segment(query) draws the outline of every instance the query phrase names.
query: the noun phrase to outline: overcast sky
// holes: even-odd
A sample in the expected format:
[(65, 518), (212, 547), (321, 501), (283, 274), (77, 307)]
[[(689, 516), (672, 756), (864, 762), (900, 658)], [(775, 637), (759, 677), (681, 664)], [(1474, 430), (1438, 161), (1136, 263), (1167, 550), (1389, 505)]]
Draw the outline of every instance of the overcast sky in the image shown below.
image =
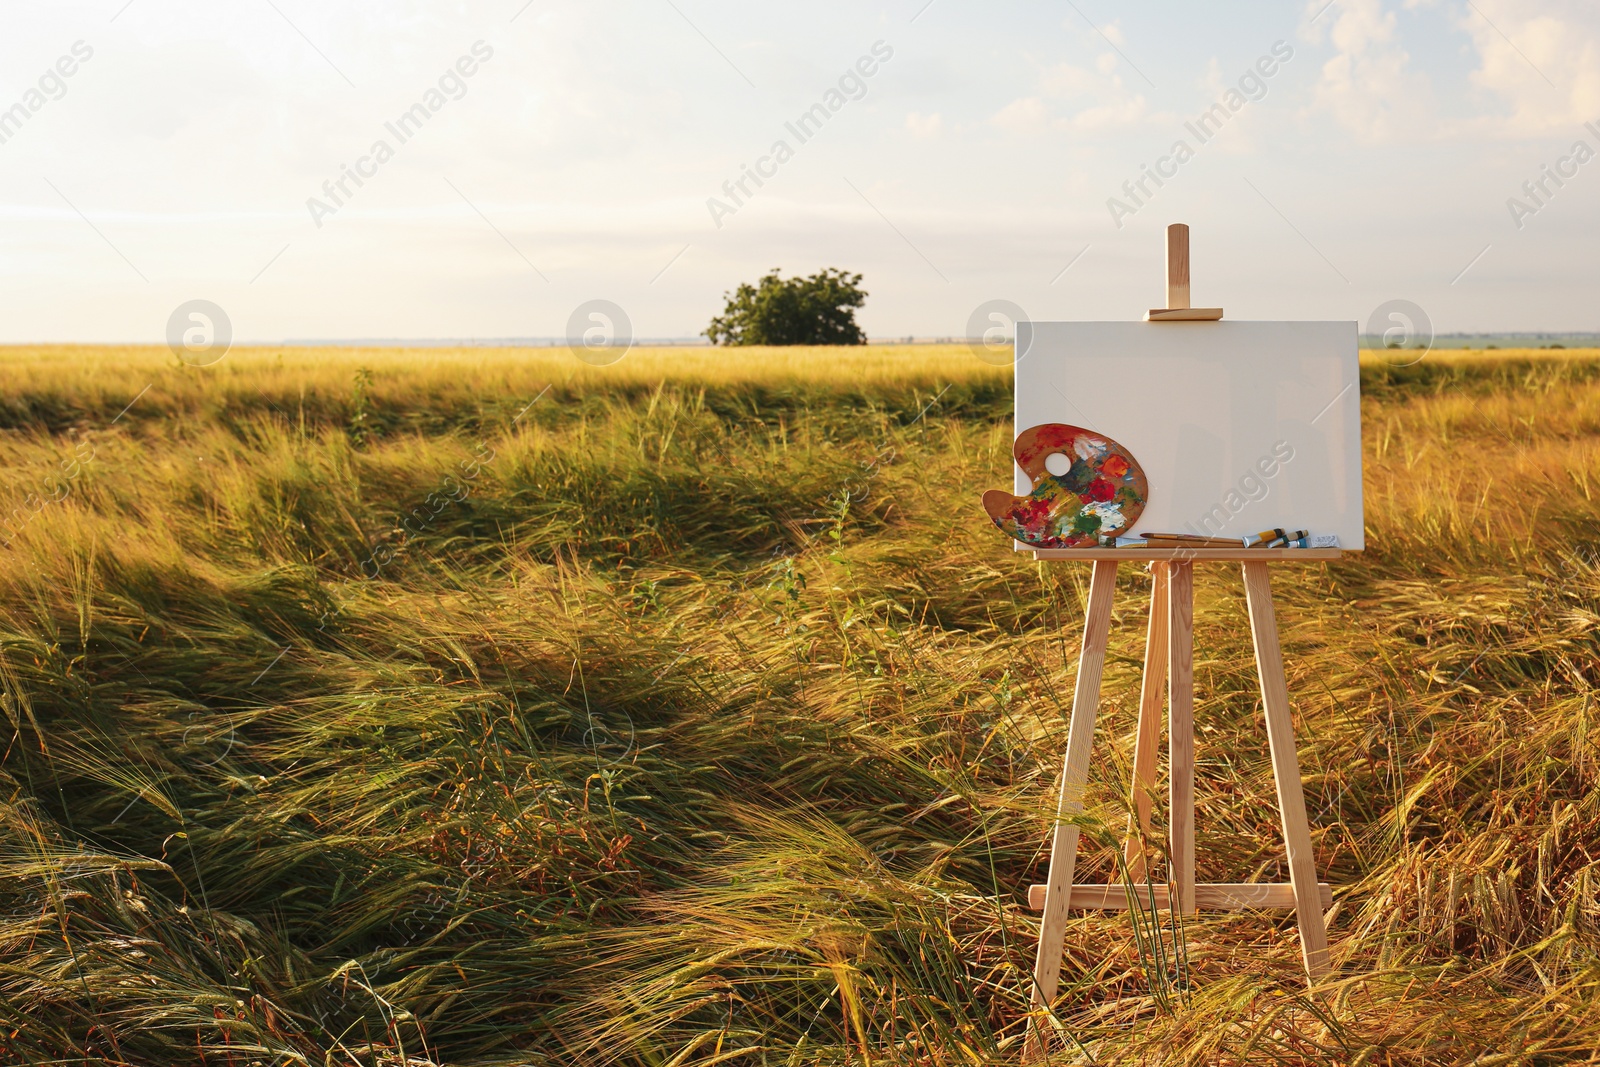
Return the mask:
[(789, 273), (834, 266), (862, 272), (871, 295), (861, 318), (872, 337), (964, 335), (973, 309), (988, 299), (1010, 299), (1034, 318), (1134, 318), (1162, 302), (1162, 227), (1179, 220), (1194, 227), (1195, 304), (1224, 306), (1230, 318), (1366, 318), (1387, 299), (1415, 300), (1442, 331), (1599, 330), (1600, 144), (1600, 7), (1591, 0), (1358, 0), (1213, 3), (1003, 0), (735, 3), (718, 0), (48, 0), (8, 0), (0, 54), (1, 341), (160, 341), (175, 306), (202, 297), (227, 309), (238, 340), (562, 336), (575, 307), (599, 297), (621, 305), (641, 337), (693, 337), (720, 308), (722, 292), (775, 266)]

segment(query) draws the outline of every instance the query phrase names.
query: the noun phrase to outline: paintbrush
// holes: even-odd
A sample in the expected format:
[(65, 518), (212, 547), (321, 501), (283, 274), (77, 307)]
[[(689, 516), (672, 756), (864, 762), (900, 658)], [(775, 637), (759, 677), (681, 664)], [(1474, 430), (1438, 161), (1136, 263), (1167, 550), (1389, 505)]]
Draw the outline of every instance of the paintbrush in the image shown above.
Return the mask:
[(1206, 537), (1194, 535), (1148, 532), (1141, 532), (1139, 536), (1157, 547), (1222, 547), (1237, 548), (1242, 546), (1239, 539)]

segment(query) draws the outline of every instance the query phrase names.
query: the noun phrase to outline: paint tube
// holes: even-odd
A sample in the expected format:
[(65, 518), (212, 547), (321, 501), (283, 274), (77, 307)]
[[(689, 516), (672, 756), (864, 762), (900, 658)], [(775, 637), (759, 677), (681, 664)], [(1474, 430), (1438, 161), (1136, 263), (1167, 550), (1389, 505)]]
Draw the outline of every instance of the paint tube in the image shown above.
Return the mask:
[(1247, 536), (1242, 539), (1244, 547), (1284, 547), (1290, 542), (1305, 538), (1310, 536), (1309, 531), (1302, 530), (1296, 531), (1286, 531), (1280, 528), (1261, 532), (1253, 535)]

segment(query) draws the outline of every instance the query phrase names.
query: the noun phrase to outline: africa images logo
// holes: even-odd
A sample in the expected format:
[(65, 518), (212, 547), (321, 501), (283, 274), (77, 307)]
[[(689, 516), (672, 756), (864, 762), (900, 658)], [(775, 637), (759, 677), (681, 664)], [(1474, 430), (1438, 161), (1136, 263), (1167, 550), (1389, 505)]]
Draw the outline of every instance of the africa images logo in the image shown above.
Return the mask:
[(1220, 100), (1191, 120), (1184, 123), (1185, 130), (1195, 139), (1195, 146), (1181, 136), (1172, 145), (1169, 153), (1156, 159), (1154, 165), (1142, 164), (1140, 176), (1123, 182), (1122, 191), (1127, 199), (1108, 198), (1107, 207), (1112, 221), (1119, 230), (1125, 225), (1124, 219), (1138, 213), (1168, 181), (1178, 176), (1181, 167), (1195, 157), (1198, 146), (1203, 146), (1218, 135), (1225, 124), (1252, 102), (1259, 102), (1269, 94), (1269, 82), (1295, 55), (1293, 47), (1281, 40), (1273, 44), (1268, 55), (1263, 55), (1237, 79), (1236, 86), (1228, 88)]
[(401, 113), (395, 120), (384, 124), (386, 130), (395, 140), (395, 146), (381, 138), (372, 144), (367, 154), (357, 158), (354, 166), (342, 165), (338, 177), (324, 182), (322, 190), (327, 200), (311, 197), (306, 202), (313, 222), (320, 230), (324, 218), (336, 214), (368, 180), (377, 175), (379, 167), (393, 159), (398, 145), (403, 145), (419, 133), (425, 124), (451, 101), (461, 99), (468, 93), (468, 82), (494, 54), (493, 47), (480, 39), (471, 46), (469, 55), (463, 55), (437, 79), (437, 83), (424, 92), (420, 100)]
[(19, 101), (8, 108), (0, 107), (0, 144), (6, 143), (18, 134), (34, 114), (42, 110), (48, 102), (62, 99), (68, 92), (67, 79), (76, 74), (83, 63), (87, 63), (94, 55), (94, 49), (84, 41), (80, 40), (71, 45), (71, 55), (63, 55), (36, 80), (37, 87), (27, 89)]
[[(868, 81), (894, 56), (894, 49), (882, 39), (871, 45), (870, 54), (863, 55), (839, 77), (836, 84), (824, 92), (821, 100), (803, 112), (793, 121), (785, 123), (785, 128), (798, 145), (803, 145), (816, 136), (825, 124), (849, 102), (862, 100), (868, 93)], [(781, 137), (771, 145), (768, 153), (756, 159), (754, 165), (741, 164), (741, 175), (723, 182), (722, 191), (727, 200), (712, 196), (706, 202), (716, 228), (722, 228), (725, 218), (733, 216), (768, 180), (777, 176), (780, 167), (795, 157), (795, 148)]]

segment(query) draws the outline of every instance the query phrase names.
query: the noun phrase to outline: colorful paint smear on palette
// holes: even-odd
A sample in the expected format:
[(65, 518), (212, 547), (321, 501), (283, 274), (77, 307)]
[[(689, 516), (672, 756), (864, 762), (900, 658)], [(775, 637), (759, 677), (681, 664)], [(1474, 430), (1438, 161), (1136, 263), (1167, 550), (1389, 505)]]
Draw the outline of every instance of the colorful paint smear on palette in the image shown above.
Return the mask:
[[(1102, 434), (1076, 426), (1052, 423), (1034, 426), (1019, 434), (1013, 449), (1017, 463), (1033, 482), (1033, 490), (1022, 498), (1002, 490), (991, 490), (983, 495), (983, 507), (997, 527), (1020, 542), (1039, 548), (1082, 548), (1098, 546), (1102, 537), (1115, 536), (1130, 528), (1143, 511), (1148, 499), (1148, 484), (1142, 468), (1126, 448)], [(1062, 475), (1051, 474), (1046, 461), (1057, 454), (1071, 465)]]

